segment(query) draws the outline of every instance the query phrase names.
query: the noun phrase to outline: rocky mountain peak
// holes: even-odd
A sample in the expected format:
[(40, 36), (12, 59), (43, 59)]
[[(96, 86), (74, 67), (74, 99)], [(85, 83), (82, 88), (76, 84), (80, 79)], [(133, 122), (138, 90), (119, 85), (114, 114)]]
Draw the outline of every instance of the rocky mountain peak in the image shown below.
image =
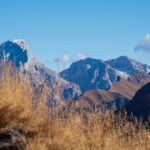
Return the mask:
[(105, 63), (109, 64), (111, 67), (117, 70), (124, 72), (128, 74), (131, 74), (135, 72), (135, 71), (142, 72), (148, 72), (149, 68), (149, 66), (145, 64), (142, 64), (142, 63), (132, 59), (126, 56), (120, 56), (120, 57), (113, 59), (105, 61)]
[(32, 57), (32, 56), (28, 47), (27, 43), (23, 40), (15, 40), (13, 41), (7, 41), (1, 44), (0, 47), (0, 60), (6, 61), (10, 63), (15, 63), (15, 65), (17, 68), (29, 62), (29, 61)]
[[(140, 74), (140, 77), (135, 77), (138, 79), (148, 78), (147, 74), (148, 70), (148, 65), (143, 64), (126, 56), (120, 56), (120, 57), (106, 61), (103, 61), (99, 59), (87, 58), (83, 60), (78, 61), (72, 64), (69, 68), (65, 70), (60, 73), (61, 77), (62, 77), (67, 80), (77, 84), (80, 86), (82, 92), (85, 92), (89, 90), (97, 89), (108, 90), (114, 82), (117, 82), (119, 78), (128, 79), (130, 75), (131, 75), (136, 72), (143, 72)], [(146, 74), (145, 75), (143, 78), (142, 74)]]
[(78, 86), (63, 79), (55, 72), (48, 68), (44, 65), (39, 62), (34, 58), (33, 58), (31, 54), (27, 43), (23, 40), (16, 40), (12, 41), (7, 41), (1, 44), (0, 47), (0, 62), (8, 62), (8, 63), (13, 65), (15, 70), (16, 67), (20, 73), (30, 80), (33, 86), (33, 88), (36, 92), (36, 89), (40, 87), (41, 91), (43, 90), (45, 84), (47, 86), (49, 90), (47, 91), (51, 91), (51, 95), (50, 93), (51, 98), (55, 101), (57, 101), (57, 103), (62, 102), (62, 100), (70, 100), (74, 99), (80, 95), (81, 94), (80, 89)]
[(117, 80), (118, 75), (122, 76), (123, 72), (122, 74), (109, 66), (108, 64), (101, 60), (100, 59), (86, 58), (86, 59), (78, 61), (74, 63), (67, 69), (60, 73), (61, 76), (65, 79), (71, 82), (78, 84), (80, 87), (82, 92), (85, 92), (89, 90), (96, 89), (105, 89), (103, 90), (109, 89), (112, 83), (113, 82)]

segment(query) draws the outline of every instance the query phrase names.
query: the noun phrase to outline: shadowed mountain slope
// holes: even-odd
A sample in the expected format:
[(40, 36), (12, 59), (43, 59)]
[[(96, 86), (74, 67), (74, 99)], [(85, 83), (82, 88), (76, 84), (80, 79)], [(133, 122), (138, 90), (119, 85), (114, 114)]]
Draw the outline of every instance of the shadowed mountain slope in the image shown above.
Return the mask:
[(139, 90), (138, 91), (133, 98), (132, 101), (130, 101), (124, 108), (126, 112), (127, 110), (127, 114), (130, 116), (132, 114), (139, 118), (141, 117), (145, 120), (143, 121), (149, 121), (150, 123), (150, 117), (149, 119), (150, 113), (150, 81), (149, 83), (145, 85)]

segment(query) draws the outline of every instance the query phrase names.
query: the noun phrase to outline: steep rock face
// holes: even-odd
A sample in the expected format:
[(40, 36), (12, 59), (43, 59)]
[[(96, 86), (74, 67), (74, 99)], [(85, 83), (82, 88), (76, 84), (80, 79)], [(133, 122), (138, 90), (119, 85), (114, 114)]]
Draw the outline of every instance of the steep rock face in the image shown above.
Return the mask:
[(150, 81), (149, 83), (145, 85), (139, 90), (138, 91), (133, 98), (132, 101), (129, 102), (124, 108), (125, 111), (127, 112), (128, 116), (132, 116), (130, 115), (132, 114), (137, 117), (140, 118), (141, 116), (144, 120), (145, 121), (149, 121), (150, 123)]
[(126, 76), (126, 74), (116, 70), (112, 68), (104, 62), (101, 60), (94, 59), (90, 58), (86, 58), (88, 59), (78, 61), (72, 64), (69, 69), (67, 69), (61, 72), (60, 74), (63, 78), (67, 80), (75, 83), (79, 85), (81, 89), (82, 92), (85, 92), (89, 90), (97, 89), (101, 89), (105, 90), (110, 88), (111, 84), (116, 81), (118, 76)]
[(111, 66), (113, 68), (120, 71), (124, 72), (128, 74), (131, 74), (137, 71), (140, 72), (149, 72), (150, 68), (150, 66), (149, 66), (145, 64), (143, 64), (137, 61), (127, 57), (128, 56), (121, 56), (115, 59), (113, 59), (106, 61), (105, 62)]
[(57, 101), (66, 100), (70, 100), (75, 99), (81, 94), (80, 89), (78, 86), (63, 79), (55, 72), (49, 69), (42, 64), (35, 60), (37, 59), (33, 58), (26, 42), (22, 40), (16, 40), (14, 41), (8, 41), (0, 45), (0, 62), (8, 62), (17, 68), (21, 74), (30, 79), (32, 83), (35, 90), (37, 89), (35, 88), (41, 87), (41, 92), (45, 83), (48, 88), (51, 93), (51, 95), (50, 97)]
[(150, 68), (149, 66), (141, 63), (125, 56), (121, 56), (118, 58), (106, 61), (98, 60), (99, 59), (86, 58), (85, 60), (81, 60), (74, 63), (67, 69), (63, 71), (60, 73), (61, 77), (62, 77), (67, 80), (77, 84), (80, 86), (82, 93), (83, 93), (89, 90), (99, 89), (106, 90), (110, 89), (113, 84), (118, 81), (122, 78), (128, 80), (129, 82), (141, 84), (141, 80), (145, 80), (150, 78), (149, 72)]

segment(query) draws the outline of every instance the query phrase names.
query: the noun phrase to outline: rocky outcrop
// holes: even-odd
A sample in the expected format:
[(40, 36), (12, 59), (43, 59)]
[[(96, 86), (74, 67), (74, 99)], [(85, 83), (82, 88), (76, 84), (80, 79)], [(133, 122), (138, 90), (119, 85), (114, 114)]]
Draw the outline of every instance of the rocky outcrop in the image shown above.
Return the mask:
[(0, 150), (24, 150), (25, 148), (25, 136), (21, 134), (21, 133), (14, 129), (6, 129), (8, 130), (4, 130), (0, 132)]

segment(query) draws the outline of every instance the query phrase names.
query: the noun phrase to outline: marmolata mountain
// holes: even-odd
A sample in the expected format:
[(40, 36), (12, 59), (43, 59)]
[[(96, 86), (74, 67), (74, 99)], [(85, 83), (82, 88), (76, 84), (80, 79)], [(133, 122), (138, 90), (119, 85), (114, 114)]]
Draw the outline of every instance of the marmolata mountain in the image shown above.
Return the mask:
[(118, 58), (106, 61), (98, 60), (100, 59), (86, 58), (85, 60), (81, 60), (74, 63), (67, 69), (61, 72), (60, 74), (63, 78), (80, 86), (82, 93), (83, 93), (90, 90), (98, 89), (107, 90), (111, 88), (112, 84), (119, 80), (121, 78), (126, 79), (131, 78), (130, 76), (135, 73), (141, 73), (143, 74), (143, 78), (147, 76), (149, 76), (148, 73), (150, 70), (150, 66), (141, 63), (125, 56), (121, 56)]
[(80, 86), (80, 87), (82, 94), (78, 99), (77, 104), (80, 107), (95, 107), (95, 106), (101, 109), (101, 110), (112, 109), (112, 108), (116, 110), (120, 109), (130, 101), (138, 90), (145, 84), (150, 81), (150, 77), (149, 73), (150, 69), (149, 65), (143, 64), (126, 56), (120, 56), (118, 58), (106, 61), (98, 60), (100, 59), (87, 58), (83, 60), (78, 61), (72, 64), (69, 68), (65, 70), (60, 73), (61, 77)]

